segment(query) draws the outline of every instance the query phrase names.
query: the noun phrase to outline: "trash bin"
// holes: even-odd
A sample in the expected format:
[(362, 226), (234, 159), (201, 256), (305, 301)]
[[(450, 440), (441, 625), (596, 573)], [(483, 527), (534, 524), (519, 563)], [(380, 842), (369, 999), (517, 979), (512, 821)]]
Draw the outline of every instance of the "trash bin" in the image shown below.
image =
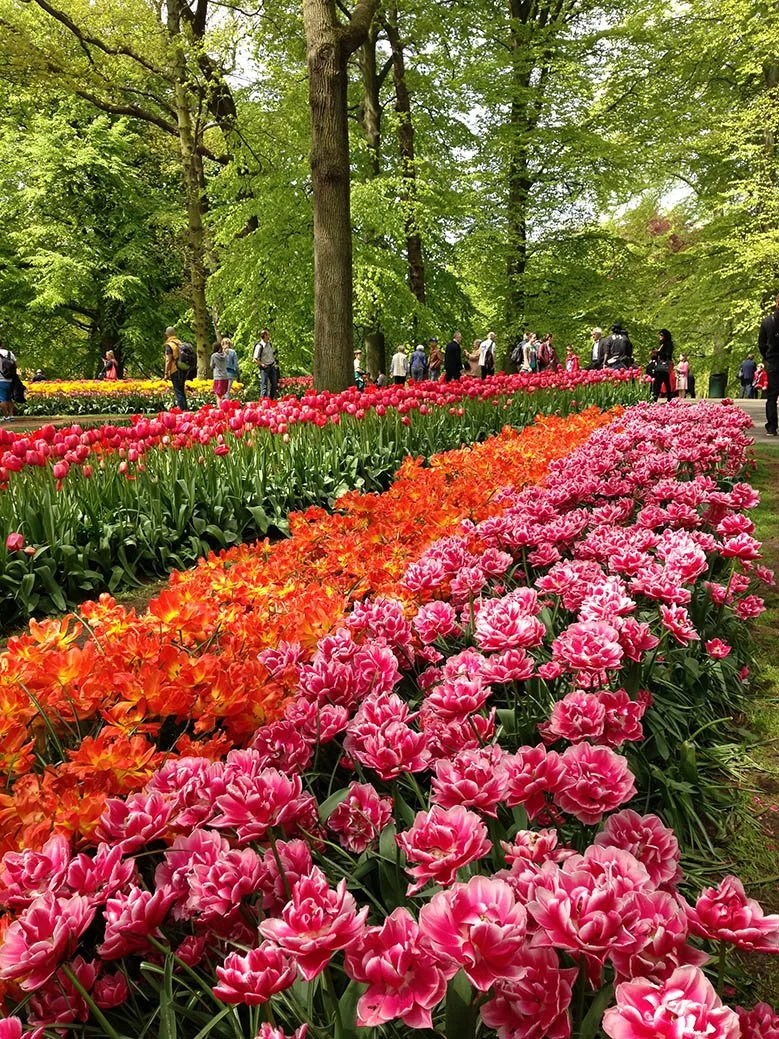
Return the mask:
[(726, 397), (727, 372), (710, 373), (708, 389), (708, 398), (722, 398)]

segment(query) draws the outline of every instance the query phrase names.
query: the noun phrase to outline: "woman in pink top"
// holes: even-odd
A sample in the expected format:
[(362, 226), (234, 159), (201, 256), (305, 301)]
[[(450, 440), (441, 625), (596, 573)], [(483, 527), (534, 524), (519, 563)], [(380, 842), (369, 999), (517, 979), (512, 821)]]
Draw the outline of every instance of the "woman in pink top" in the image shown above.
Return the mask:
[(687, 360), (686, 355), (682, 354), (680, 359), (676, 366), (677, 382), (678, 394), (681, 399), (685, 399), (688, 385), (689, 364)]

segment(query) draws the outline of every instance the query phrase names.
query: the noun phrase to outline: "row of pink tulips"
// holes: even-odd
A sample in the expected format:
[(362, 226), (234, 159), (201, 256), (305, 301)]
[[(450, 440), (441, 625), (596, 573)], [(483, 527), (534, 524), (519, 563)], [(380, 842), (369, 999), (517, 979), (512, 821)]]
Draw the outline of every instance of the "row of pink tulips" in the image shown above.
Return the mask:
[[(25, 996), (26, 1026), (76, 1033), (88, 1021), (111, 1038), (146, 1033), (170, 1012), (191, 1023), (193, 1034), (283, 1039), (286, 1031), (347, 1039), (359, 1025), (405, 1036), (408, 1028), (438, 1028), (451, 1039), (484, 1031), (501, 1039), (589, 1039), (600, 1028), (612, 1039), (773, 1039), (779, 1019), (767, 1005), (735, 1010), (722, 1002), (729, 950), (779, 952), (779, 916), (766, 915), (734, 876), (685, 899), (679, 840), (664, 819), (633, 802), (647, 723), (657, 726), (658, 677), (678, 662), (695, 661), (697, 672), (736, 686), (743, 678), (735, 641), (762, 607), (751, 582), (769, 581), (747, 512), (759, 499), (739, 478), (748, 457), (747, 418), (732, 406), (699, 404), (634, 408), (553, 467), (544, 487), (505, 492), (507, 511), (435, 543), (409, 566), (404, 583), (418, 604), (412, 611), (384, 596), (355, 605), (342, 629), (322, 639), (312, 657), (290, 643), (260, 654), (268, 675), (295, 675), (298, 689), (283, 718), (257, 731), (250, 747), (221, 759), (189, 758), (164, 764), (141, 793), (109, 802), (98, 828), (99, 847), (76, 851), (59, 835), (38, 852), (6, 853), (0, 866), (0, 899), (10, 912), (0, 950), (6, 997)], [(705, 971), (716, 953), (715, 985)], [(6, 1033), (22, 1035), (21, 1018)]]

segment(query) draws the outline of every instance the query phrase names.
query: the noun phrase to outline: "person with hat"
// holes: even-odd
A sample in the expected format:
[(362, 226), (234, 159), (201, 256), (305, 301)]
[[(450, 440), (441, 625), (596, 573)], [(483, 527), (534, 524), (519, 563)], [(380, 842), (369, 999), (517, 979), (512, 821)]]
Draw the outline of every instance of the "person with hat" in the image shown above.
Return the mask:
[(429, 341), (428, 360), (428, 371), (429, 377), (433, 382), (439, 379), (443, 362), (443, 354), (439, 347), (437, 337), (431, 337)]
[(603, 367), (612, 371), (630, 368), (632, 364), (633, 354), (633, 347), (628, 335), (619, 322), (615, 322), (611, 327), (611, 334), (603, 340)]

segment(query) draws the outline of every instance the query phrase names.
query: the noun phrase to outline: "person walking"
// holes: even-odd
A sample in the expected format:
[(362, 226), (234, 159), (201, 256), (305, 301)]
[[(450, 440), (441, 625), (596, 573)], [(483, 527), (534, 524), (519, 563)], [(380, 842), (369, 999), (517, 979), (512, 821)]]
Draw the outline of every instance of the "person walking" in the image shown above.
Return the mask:
[(182, 341), (177, 337), (175, 328), (169, 326), (166, 330), (164, 346), (165, 364), (164, 376), (170, 379), (173, 389), (176, 406), (183, 411), (189, 410), (186, 395), (186, 380), (188, 373), (188, 368), (184, 366), (182, 356)]
[(553, 363), (553, 349), (552, 344), (554, 335), (550, 332), (545, 335), (537, 346), (537, 368), (538, 372), (542, 372), (551, 368)]
[(752, 354), (749, 354), (741, 364), (739, 371), (739, 379), (741, 386), (740, 398), (744, 399), (749, 399), (753, 397), (753, 386), (757, 365)]
[(238, 358), (231, 339), (226, 337), (221, 341), (227, 364), (227, 389), (224, 397), (229, 399), (233, 383), (240, 380), (240, 371)]
[(429, 378), (434, 382), (439, 380), (443, 363), (443, 354), (440, 349), (437, 337), (432, 337), (429, 341), (429, 351), (428, 364)]
[(397, 350), (393, 356), (391, 361), (390, 374), (392, 375), (394, 384), (399, 385), (404, 385), (408, 376), (409, 366), (408, 359), (404, 345), (399, 345)]
[(428, 363), (423, 344), (418, 344), (412, 353), (410, 359), (410, 367), (411, 377), (414, 382), (420, 382), (425, 379), (428, 369)]
[(480, 376), (483, 379), (494, 374), (495, 368), (496, 333), (491, 331), (485, 340), (481, 341), (479, 348), (479, 362)]
[(565, 366), (566, 372), (571, 373), (578, 372), (580, 369), (580, 364), (578, 356), (574, 353), (573, 346), (568, 346), (566, 350), (566, 355)]
[(103, 378), (107, 381), (116, 381), (118, 378), (118, 365), (113, 350), (108, 350), (103, 361)]
[(603, 367), (613, 371), (626, 369), (632, 366), (633, 352), (633, 347), (628, 335), (619, 322), (615, 322), (611, 328), (611, 334), (603, 340), (602, 348), (603, 352)]
[(522, 347), (523, 353), (521, 371), (527, 373), (533, 373), (537, 371), (538, 365), (538, 339), (536, 333), (528, 332)]
[(762, 357), (767, 376), (766, 397), (766, 418), (765, 429), (769, 435), (776, 436), (778, 428), (777, 413), (777, 399), (779, 395), (779, 292), (775, 299), (775, 310), (764, 318), (760, 326), (758, 342), (759, 351)]
[(685, 354), (682, 354), (679, 361), (676, 366), (677, 386), (678, 395), (680, 399), (685, 399), (688, 389), (689, 367), (689, 363)]
[(753, 390), (755, 398), (760, 397), (765, 400), (768, 383), (767, 374), (763, 363), (758, 364), (753, 384)]
[(592, 344), (590, 361), (587, 367), (590, 370), (600, 370), (603, 366), (603, 335), (601, 327), (594, 327), (591, 331)]
[(210, 360), (210, 367), (213, 373), (213, 391), (219, 402), (227, 394), (228, 388), (227, 359), (225, 348), (225, 340), (213, 343), (212, 354)]
[(459, 380), (464, 367), (461, 348), (462, 339), (462, 335), (459, 331), (455, 331), (452, 339), (446, 346), (444, 356), (444, 361), (445, 381), (447, 382)]
[(672, 395), (671, 377), (672, 361), (674, 346), (672, 336), (669, 330), (661, 329), (658, 334), (658, 347), (654, 370), (653, 393), (653, 398), (656, 403), (664, 387), (667, 399), (670, 400)]
[(261, 396), (276, 399), (278, 387), (278, 371), (274, 349), (271, 343), (269, 329), (262, 329), (260, 340), (255, 345), (253, 353), (253, 361), (259, 367), (261, 378)]
[(14, 403), (13, 386), (16, 379), (18, 379), (17, 360), (12, 351), (0, 344), (0, 415), (3, 422), (12, 421), (14, 414)]

